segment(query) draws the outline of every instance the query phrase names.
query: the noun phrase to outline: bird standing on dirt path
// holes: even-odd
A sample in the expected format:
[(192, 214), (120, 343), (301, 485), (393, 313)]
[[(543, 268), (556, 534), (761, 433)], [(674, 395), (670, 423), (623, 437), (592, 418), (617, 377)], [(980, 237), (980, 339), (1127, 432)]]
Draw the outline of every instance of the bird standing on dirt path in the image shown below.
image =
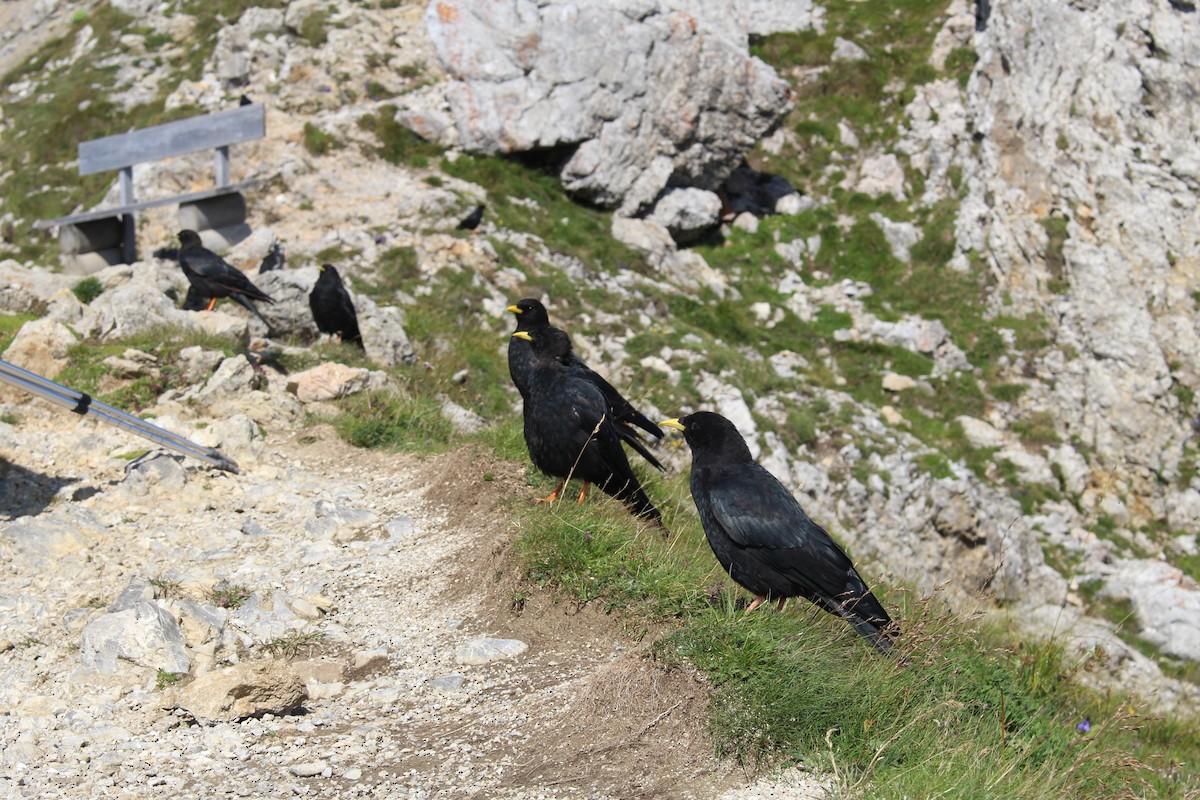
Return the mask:
[(748, 611), (766, 600), (777, 599), (781, 610), (787, 598), (801, 595), (825, 610), (846, 620), (882, 654), (892, 647), (896, 630), (890, 618), (855, 569), (849, 557), (825, 531), (808, 517), (796, 499), (773, 475), (754, 461), (749, 449), (736, 427), (722, 415), (704, 411), (660, 423), (682, 431), (692, 453), (691, 492), (707, 539), (719, 562), (733, 580), (757, 596)]
[[(618, 436), (658, 470), (665, 471), (663, 465), (649, 452), (635, 426), (640, 427), (658, 439), (663, 436), (662, 429), (640, 412), (605, 379), (585, 364), (574, 351), (567, 336), (563, 359), (565, 364), (579, 368), (604, 396), (608, 409), (609, 417), (616, 429)], [(527, 391), (534, 358), (531, 344), (520, 337), (511, 337), (508, 346), (508, 360), (510, 377), (527, 403)], [(539, 300), (527, 298), (505, 308), (516, 315), (516, 332), (526, 332), (534, 336), (549, 330), (560, 330), (550, 325), (546, 308)]]
[(268, 336), (272, 335), (272, 327), (253, 304), (252, 299), (272, 303), (273, 299), (252, 283), (243, 273), (203, 246), (199, 235), (193, 230), (184, 229), (177, 234), (181, 247), (178, 253), (178, 260), (192, 287), (201, 295), (210, 298), (207, 310), (211, 311), (218, 298), (230, 297), (248, 309), (267, 327)]
[(485, 204), (479, 204), (464, 218), (457, 224), (456, 229), (474, 231), (478, 227), (482, 220), (485, 208)]
[(551, 502), (556, 499), (569, 479), (576, 478), (585, 482), (578, 503), (585, 500), (589, 484), (594, 483), (606, 493), (620, 500), (637, 516), (661, 525), (661, 514), (645, 493), (629, 464), (603, 395), (580, 367), (562, 363), (569, 344), (565, 333), (554, 327), (533, 335), (522, 330), (512, 335), (531, 342), (534, 359), (524, 409), (524, 436), (531, 459), (540, 470), (562, 480), (553, 493), (537, 502)]
[(354, 344), (361, 349), (365, 349), (359, 328), (356, 311), (351, 297), (336, 268), (331, 263), (319, 266), (319, 276), (309, 296), (309, 303), (316, 325), (321, 332), (339, 337), (340, 341)]

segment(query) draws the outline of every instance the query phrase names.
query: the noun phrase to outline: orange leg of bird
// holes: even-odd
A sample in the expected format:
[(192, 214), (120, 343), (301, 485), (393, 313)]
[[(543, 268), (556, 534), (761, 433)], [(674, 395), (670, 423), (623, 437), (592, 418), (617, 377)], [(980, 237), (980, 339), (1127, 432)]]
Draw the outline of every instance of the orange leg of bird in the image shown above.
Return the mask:
[(566, 481), (562, 481), (551, 494), (543, 498), (535, 498), (535, 503), (549, 503), (555, 501), (565, 485)]
[(781, 613), (784, 609), (788, 598), (784, 597), (780, 597), (777, 603), (777, 610)]
[(749, 613), (753, 611), (762, 603), (766, 600), (765, 596), (757, 596), (754, 600), (746, 609), (746, 613)]
[(211, 312), (214, 308), (217, 301), (217, 297), (212, 297), (206, 309), (206, 310)]
[(590, 484), (588, 482), (584, 482), (582, 490), (577, 500), (577, 504), (581, 505), (585, 502), (589, 487)]

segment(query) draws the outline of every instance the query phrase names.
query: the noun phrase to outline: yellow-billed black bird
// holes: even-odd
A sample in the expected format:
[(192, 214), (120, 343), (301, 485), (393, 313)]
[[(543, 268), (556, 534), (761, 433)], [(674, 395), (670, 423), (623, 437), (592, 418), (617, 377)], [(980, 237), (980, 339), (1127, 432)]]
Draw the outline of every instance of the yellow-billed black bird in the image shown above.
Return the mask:
[(799, 595), (845, 620), (881, 653), (887, 653), (897, 632), (890, 618), (855, 569), (849, 557), (825, 531), (808, 517), (796, 499), (773, 475), (754, 461), (749, 449), (736, 427), (722, 415), (704, 411), (660, 423), (682, 431), (692, 453), (691, 492), (707, 539), (719, 562), (733, 580), (756, 596), (748, 610), (752, 610), (765, 600), (778, 600), (781, 610), (785, 599)]
[(556, 499), (570, 477), (584, 481), (584, 488), (579, 497), (579, 503), (586, 498), (588, 484), (594, 483), (606, 493), (620, 500), (638, 516), (661, 525), (661, 514), (644, 492), (626, 457), (603, 395), (580, 367), (562, 361), (569, 348), (566, 334), (554, 327), (533, 335), (523, 330), (512, 335), (530, 342), (534, 358), (524, 408), (524, 436), (531, 459), (540, 470), (562, 481), (553, 492), (538, 502), (550, 502)]
[[(663, 437), (662, 429), (640, 412), (614, 387), (604, 378), (593, 370), (574, 352), (566, 333), (565, 352), (560, 358), (569, 366), (578, 367), (602, 394), (606, 402), (609, 415), (621, 440), (628, 444), (657, 469), (665, 471), (663, 465), (651, 454), (634, 426), (641, 428), (657, 438)], [(510, 376), (521, 395), (527, 401), (529, 380), (534, 359), (530, 342), (518, 337), (511, 337), (508, 346), (508, 360)], [(546, 307), (537, 299), (527, 298), (505, 308), (516, 315), (516, 332), (525, 332), (535, 336), (547, 330), (560, 331), (550, 324)]]
[(186, 229), (177, 234), (181, 247), (178, 252), (178, 260), (190, 284), (198, 295), (210, 298), (207, 310), (211, 311), (218, 298), (230, 297), (253, 313), (268, 329), (269, 336), (273, 328), (253, 304), (252, 300), (274, 303), (273, 299), (252, 283), (243, 273), (203, 246), (200, 237), (195, 231)]
[(359, 328), (356, 311), (351, 297), (335, 267), (329, 263), (319, 266), (319, 276), (310, 294), (309, 301), (311, 310), (318, 329), (324, 333), (338, 336), (341, 341), (354, 344), (361, 349), (365, 349)]

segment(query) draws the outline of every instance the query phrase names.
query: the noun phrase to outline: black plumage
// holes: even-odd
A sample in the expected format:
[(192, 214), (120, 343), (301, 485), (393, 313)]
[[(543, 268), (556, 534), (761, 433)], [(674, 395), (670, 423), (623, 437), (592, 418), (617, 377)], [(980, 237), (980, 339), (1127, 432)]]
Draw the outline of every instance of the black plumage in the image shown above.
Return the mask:
[(203, 246), (199, 235), (194, 231), (186, 229), (177, 233), (181, 246), (178, 254), (179, 263), (190, 283), (197, 293), (210, 298), (207, 310), (211, 310), (218, 298), (229, 297), (248, 309), (267, 327), (270, 336), (273, 328), (251, 301), (275, 302), (251, 282), (246, 275)]
[(342, 342), (352, 343), (361, 349), (365, 349), (359, 328), (356, 311), (353, 301), (336, 268), (330, 264), (324, 264), (319, 269), (319, 276), (309, 296), (309, 302), (313, 317), (319, 330), (324, 333), (338, 336)]
[[(659, 439), (663, 434), (662, 429), (640, 412), (604, 378), (586, 365), (573, 350), (566, 336), (565, 353), (561, 358), (565, 364), (579, 368), (604, 396), (610, 417), (620, 438), (660, 471), (665, 471), (663, 465), (651, 454), (634, 426), (641, 428)], [(510, 376), (525, 401), (534, 358), (530, 343), (518, 337), (511, 337), (508, 347), (508, 361)], [(516, 331), (528, 333), (535, 336), (547, 330), (560, 330), (550, 325), (546, 308), (537, 299), (525, 298), (505, 309), (515, 314), (517, 323)]]
[(261, 262), (259, 268), (259, 274), (279, 269), (283, 269), (286, 265), (286, 259), (281, 245), (278, 241), (274, 241)]
[(809, 518), (796, 499), (778, 480), (754, 460), (744, 440), (731, 421), (713, 412), (699, 412), (661, 424), (682, 430), (692, 453), (691, 491), (706, 537), (716, 557), (733, 580), (757, 596), (750, 609), (767, 599), (783, 601), (794, 596), (805, 597), (823, 609), (846, 620), (881, 653), (889, 651), (896, 633), (890, 617), (854, 568), (850, 558), (824, 530)]
[(553, 501), (571, 477), (585, 482), (578, 502), (583, 502), (589, 484), (594, 483), (606, 493), (620, 500), (638, 516), (661, 525), (661, 514), (645, 493), (629, 464), (603, 395), (581, 368), (563, 362), (569, 346), (565, 333), (555, 328), (548, 328), (535, 335), (522, 331), (512, 335), (531, 342), (533, 359), (524, 407), (524, 436), (531, 459), (540, 470), (563, 481), (544, 501)]
[(203, 311), (207, 309), (212, 301), (212, 298), (204, 295), (193, 285), (189, 284), (188, 290), (183, 304), (180, 310), (195, 311)]
[(463, 230), (474, 230), (478, 227), (482, 220), (485, 208), (485, 204), (479, 204), (464, 218), (457, 224), (456, 229)]

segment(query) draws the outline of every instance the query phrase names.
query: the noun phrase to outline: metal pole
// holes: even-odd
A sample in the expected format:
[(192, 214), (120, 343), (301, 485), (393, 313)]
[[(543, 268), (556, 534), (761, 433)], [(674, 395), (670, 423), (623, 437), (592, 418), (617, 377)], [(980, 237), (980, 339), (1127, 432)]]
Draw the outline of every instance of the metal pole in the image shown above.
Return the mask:
[(81, 415), (91, 414), (105, 421), (118, 426), (161, 445), (206, 462), (217, 468), (237, 474), (239, 470), (235, 462), (221, 454), (217, 449), (200, 446), (184, 437), (96, 400), (86, 393), (74, 390), (0, 359), (0, 380), (43, 398)]

